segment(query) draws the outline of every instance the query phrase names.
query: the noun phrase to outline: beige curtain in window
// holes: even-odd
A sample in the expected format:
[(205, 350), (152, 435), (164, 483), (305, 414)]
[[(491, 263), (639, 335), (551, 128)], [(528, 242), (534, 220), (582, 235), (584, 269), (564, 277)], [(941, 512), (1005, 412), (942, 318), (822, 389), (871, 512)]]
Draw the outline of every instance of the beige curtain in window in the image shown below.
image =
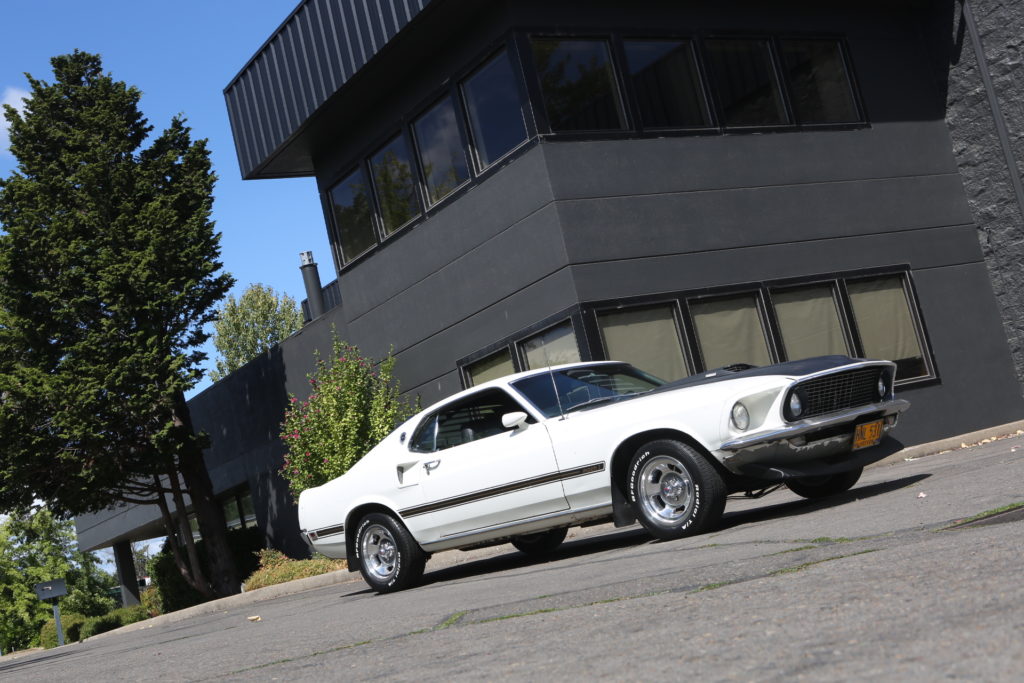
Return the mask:
[(744, 295), (722, 299), (689, 303), (706, 369), (711, 369), (737, 363), (747, 363), (759, 366), (771, 364), (771, 359), (755, 295)]
[(901, 276), (888, 276), (872, 279), (848, 281), (847, 289), (866, 357), (898, 361), (922, 358), (922, 352), (909, 307)]
[(802, 288), (782, 290), (771, 294), (775, 312), (780, 326), (785, 350), (789, 360), (797, 360), (821, 355), (840, 354), (849, 354), (832, 288), (829, 284)]
[(515, 371), (510, 353), (505, 349), (470, 365), (467, 368), (472, 385), (476, 385), (514, 373)]
[(565, 322), (530, 338), (520, 344), (525, 356), (527, 368), (532, 369), (580, 361), (580, 357), (576, 338), (570, 322)]
[(658, 306), (599, 314), (598, 321), (608, 358), (627, 362), (662, 379), (670, 381), (688, 376), (680, 342), (680, 338), (671, 306)]

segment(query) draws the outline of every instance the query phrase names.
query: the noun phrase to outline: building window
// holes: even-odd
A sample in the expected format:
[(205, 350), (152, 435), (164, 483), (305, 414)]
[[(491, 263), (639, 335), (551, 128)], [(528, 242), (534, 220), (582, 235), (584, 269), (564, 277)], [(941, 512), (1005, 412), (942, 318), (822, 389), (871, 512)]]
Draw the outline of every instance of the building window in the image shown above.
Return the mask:
[(226, 522), (227, 529), (235, 529), (244, 527), (244, 525), (237, 500), (234, 495), (223, 501), (223, 510)]
[(717, 95), (723, 123), (727, 127), (756, 127), (788, 124), (788, 120), (772, 60), (769, 40), (719, 38), (704, 41), (712, 71), (712, 82)]
[(680, 336), (672, 304), (599, 313), (596, 317), (602, 338), (606, 359), (624, 361), (661, 379), (671, 381), (686, 377), (688, 373), (680, 340)]
[(413, 123), (420, 163), (424, 174), (429, 202), (434, 205), (453, 191), (469, 178), (469, 174), (462, 136), (457, 119), (456, 110), (451, 98), (445, 97)]
[(386, 236), (390, 234), (420, 214), (417, 184), (414, 174), (408, 147), (403, 136), (399, 135), (394, 138), (370, 159), (370, 166), (376, 194), (380, 209), (381, 221)]
[(787, 39), (779, 41), (792, 107), (798, 123), (803, 124), (833, 124), (857, 122), (860, 118), (855, 101), (851, 84), (839, 42), (834, 40)]
[(756, 293), (722, 298), (692, 301), (689, 306), (697, 337), (700, 352), (706, 370), (741, 363), (759, 366), (768, 365), (772, 362)]
[(342, 259), (344, 263), (350, 262), (376, 245), (377, 240), (373, 223), (373, 216), (368, 187), (363, 171), (358, 169), (329, 190), (330, 198), (338, 242), (341, 248)]
[(647, 129), (695, 128), (709, 126), (708, 112), (699, 73), (690, 41), (664, 40), (634, 40), (624, 42), (624, 48), (629, 68), (629, 75), (637, 105), (641, 125)]
[(469, 386), (476, 385), (514, 373), (515, 369), (511, 355), (507, 348), (466, 366), (466, 373)]
[(507, 52), (502, 51), (464, 81), (461, 88), (468, 116), (478, 167), (485, 168), (506, 154), (528, 138), (524, 119), (523, 108), (512, 63)]
[(611, 130), (619, 130), (623, 127), (618, 93), (607, 40), (601, 40), (535, 37), (531, 41), (534, 60), (550, 128), (554, 132), (573, 132)]
[(247, 527), (255, 526), (256, 522), (256, 517), (251, 492), (247, 488), (239, 497), (241, 511), (242, 515), (243, 525)]
[(525, 362), (525, 369), (532, 369), (567, 363), (578, 362), (580, 358), (576, 337), (571, 322), (567, 321), (548, 329), (521, 342), (520, 346)]
[(780, 329), (785, 356), (789, 361), (823, 355), (851, 355), (842, 324), (833, 286), (828, 284), (773, 291), (771, 295), (773, 306)]
[(864, 357), (892, 360), (897, 364), (897, 378), (903, 380), (929, 375), (903, 278), (900, 274), (866, 279), (851, 280), (847, 282), (847, 289)]

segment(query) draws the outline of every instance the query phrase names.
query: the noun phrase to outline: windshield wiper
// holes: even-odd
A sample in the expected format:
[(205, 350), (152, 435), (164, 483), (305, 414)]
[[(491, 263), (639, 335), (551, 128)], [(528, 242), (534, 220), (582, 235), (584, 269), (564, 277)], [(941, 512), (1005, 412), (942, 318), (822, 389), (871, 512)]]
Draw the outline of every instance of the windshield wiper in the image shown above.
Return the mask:
[(570, 407), (563, 412), (567, 413), (572, 412), (578, 409), (602, 403), (636, 396), (643, 392), (633, 392), (625, 394), (616, 394), (605, 396), (596, 397)]

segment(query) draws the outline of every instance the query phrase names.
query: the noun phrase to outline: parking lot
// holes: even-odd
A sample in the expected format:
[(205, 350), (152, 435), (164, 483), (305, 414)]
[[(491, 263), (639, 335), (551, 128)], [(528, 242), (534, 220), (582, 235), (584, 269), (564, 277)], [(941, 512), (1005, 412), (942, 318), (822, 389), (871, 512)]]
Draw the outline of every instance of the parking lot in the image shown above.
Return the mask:
[(371, 594), (354, 573), (347, 582), (268, 600), (256, 600), (176, 621), (167, 618), (49, 651), (0, 660), (0, 676), (20, 680), (200, 680), (231, 678), (250, 680), (377, 679), (399, 680), (604, 678), (622, 680), (699, 678), (713, 680), (848, 680), (852, 678), (1016, 680), (1024, 667), (1024, 589), (1018, 579), (1024, 528), (1016, 511), (955, 529), (946, 528), (973, 515), (1023, 501), (1024, 439), (1017, 436), (966, 449), (869, 469), (855, 489), (828, 501), (804, 501), (783, 490), (759, 500), (730, 500), (718, 531), (676, 542), (654, 543), (636, 527), (578, 529), (549, 561), (530, 561), (509, 546), (438, 556), (428, 564), (425, 585), (386, 597)]

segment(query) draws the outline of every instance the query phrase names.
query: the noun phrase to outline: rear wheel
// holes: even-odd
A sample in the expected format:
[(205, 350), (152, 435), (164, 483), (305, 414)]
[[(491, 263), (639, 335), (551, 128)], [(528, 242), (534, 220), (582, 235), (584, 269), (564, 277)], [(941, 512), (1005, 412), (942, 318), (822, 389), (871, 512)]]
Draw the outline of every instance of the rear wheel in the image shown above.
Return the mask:
[(405, 589), (417, 583), (422, 576), (426, 559), (426, 555), (403, 525), (389, 514), (381, 513), (369, 513), (361, 519), (356, 534), (356, 549), (360, 570), (367, 583), (378, 593), (386, 593)]
[(847, 491), (855, 485), (863, 472), (863, 467), (837, 474), (812, 477), (804, 477), (786, 481), (787, 487), (799, 496), (810, 499), (822, 498)]
[(646, 444), (637, 451), (628, 470), (628, 496), (638, 519), (651, 535), (659, 539), (669, 540), (702, 533), (717, 523), (723, 512), (727, 493), (724, 483), (716, 470), (702, 455), (689, 445), (675, 440), (657, 440)]
[(531, 556), (543, 556), (549, 554), (559, 547), (566, 537), (568, 529), (564, 527), (541, 532), (516, 536), (509, 541), (519, 551)]

